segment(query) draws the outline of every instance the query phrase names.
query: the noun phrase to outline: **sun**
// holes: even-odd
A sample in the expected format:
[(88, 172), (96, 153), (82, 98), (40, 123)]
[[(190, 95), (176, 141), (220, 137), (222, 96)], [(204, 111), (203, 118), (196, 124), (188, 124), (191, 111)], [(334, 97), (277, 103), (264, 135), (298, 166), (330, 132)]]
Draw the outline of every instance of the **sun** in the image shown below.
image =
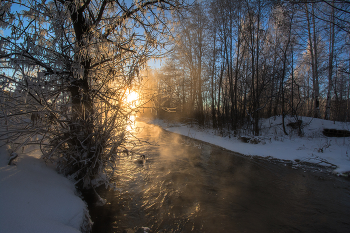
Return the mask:
[(136, 104), (137, 100), (138, 100), (138, 96), (137, 92), (133, 91), (132, 91), (127, 95), (126, 99), (127, 103), (132, 104)]

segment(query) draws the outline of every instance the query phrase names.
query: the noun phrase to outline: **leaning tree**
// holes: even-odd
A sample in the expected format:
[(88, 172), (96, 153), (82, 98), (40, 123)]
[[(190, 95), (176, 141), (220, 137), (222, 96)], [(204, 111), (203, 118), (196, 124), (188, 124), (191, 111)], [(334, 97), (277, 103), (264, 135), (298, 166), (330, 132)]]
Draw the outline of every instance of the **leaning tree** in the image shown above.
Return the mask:
[(0, 26), (3, 30), (0, 34), (0, 64), (2, 72), (0, 73), (1, 91), (0, 115), (2, 127), (1, 136), (8, 143), (12, 143), (14, 153), (30, 143), (39, 143), (45, 160), (54, 162), (60, 171), (74, 179), (80, 187), (93, 187), (103, 183), (107, 183), (114, 169), (114, 163), (125, 139), (125, 123), (127, 119), (127, 112), (124, 107), (125, 94), (132, 84), (142, 66), (163, 42), (168, 31), (167, 20), (171, 12), (180, 6), (179, 0), (20, 0), (2, 0), (0, 4)]

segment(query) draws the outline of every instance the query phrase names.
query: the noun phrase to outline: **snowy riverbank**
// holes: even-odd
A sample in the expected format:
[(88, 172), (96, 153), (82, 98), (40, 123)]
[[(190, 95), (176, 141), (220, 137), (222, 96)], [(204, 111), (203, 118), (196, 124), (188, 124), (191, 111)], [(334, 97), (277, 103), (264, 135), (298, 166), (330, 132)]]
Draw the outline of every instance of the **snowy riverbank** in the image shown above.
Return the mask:
[(7, 165), (9, 157), (5, 147), (0, 147), (0, 232), (5, 233), (40, 233), (45, 232), (56, 233), (74, 233), (81, 232), (81, 228), (87, 209), (86, 205), (75, 193), (75, 188), (73, 183), (69, 180), (56, 172), (53, 168), (46, 166), (44, 162), (39, 159), (41, 155), (40, 150), (28, 149), (17, 157), (16, 165)]
[[(322, 134), (323, 129), (327, 128), (329, 129), (350, 130), (350, 123), (328, 121), (320, 119), (315, 119), (307, 117), (302, 117), (303, 125), (303, 137), (298, 137), (296, 130), (286, 126), (289, 135), (284, 135), (282, 127), (282, 121), (280, 117), (261, 120), (261, 136), (255, 137), (257, 144), (244, 142), (237, 137), (233, 137), (232, 133), (200, 128), (195, 126), (191, 127), (188, 125), (176, 123), (168, 123), (161, 120), (154, 120), (147, 122), (153, 124), (158, 125), (166, 130), (223, 147), (223, 148), (246, 155), (259, 156), (284, 160), (290, 160), (297, 164), (302, 162), (313, 163), (325, 166), (336, 167), (334, 172), (340, 174), (350, 172), (350, 137), (327, 137)], [(252, 136), (243, 131), (239, 137), (244, 137), (251, 138)], [(286, 124), (294, 120), (286, 118)]]

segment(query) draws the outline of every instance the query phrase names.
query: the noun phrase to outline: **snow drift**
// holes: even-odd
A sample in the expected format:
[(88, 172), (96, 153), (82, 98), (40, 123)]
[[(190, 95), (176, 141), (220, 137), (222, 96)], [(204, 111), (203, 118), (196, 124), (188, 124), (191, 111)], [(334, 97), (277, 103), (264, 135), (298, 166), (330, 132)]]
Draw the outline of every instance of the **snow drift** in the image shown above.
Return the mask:
[(43, 232), (72, 233), (81, 232), (84, 220), (89, 221), (87, 217), (88, 215), (86, 204), (76, 194), (74, 185), (71, 181), (59, 174), (51, 167), (46, 166), (44, 162), (40, 159), (41, 154), (40, 150), (27, 150), (18, 156), (15, 166), (7, 165), (9, 156), (5, 147), (0, 147), (0, 232), (5, 233), (31, 233), (29, 232), (38, 233)]

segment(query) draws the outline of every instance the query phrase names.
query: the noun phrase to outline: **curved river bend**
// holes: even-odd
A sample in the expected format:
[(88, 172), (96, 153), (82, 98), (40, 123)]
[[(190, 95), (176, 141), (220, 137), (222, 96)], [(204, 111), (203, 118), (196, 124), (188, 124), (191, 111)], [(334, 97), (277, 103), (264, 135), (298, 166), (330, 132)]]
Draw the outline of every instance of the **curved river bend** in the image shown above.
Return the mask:
[[(221, 148), (167, 132), (154, 125), (137, 122), (135, 132), (136, 138), (131, 137), (134, 153), (121, 155), (115, 180), (120, 190), (106, 190), (102, 186), (96, 191), (109, 202), (104, 206), (89, 206), (91, 216), (94, 223), (92, 232), (121, 232), (145, 226), (149, 227), (152, 232), (318, 232), (350, 232), (350, 184), (349, 180), (318, 172), (311, 172), (244, 156), (225, 150)], [(146, 163), (139, 159), (141, 154), (146, 154)]]

